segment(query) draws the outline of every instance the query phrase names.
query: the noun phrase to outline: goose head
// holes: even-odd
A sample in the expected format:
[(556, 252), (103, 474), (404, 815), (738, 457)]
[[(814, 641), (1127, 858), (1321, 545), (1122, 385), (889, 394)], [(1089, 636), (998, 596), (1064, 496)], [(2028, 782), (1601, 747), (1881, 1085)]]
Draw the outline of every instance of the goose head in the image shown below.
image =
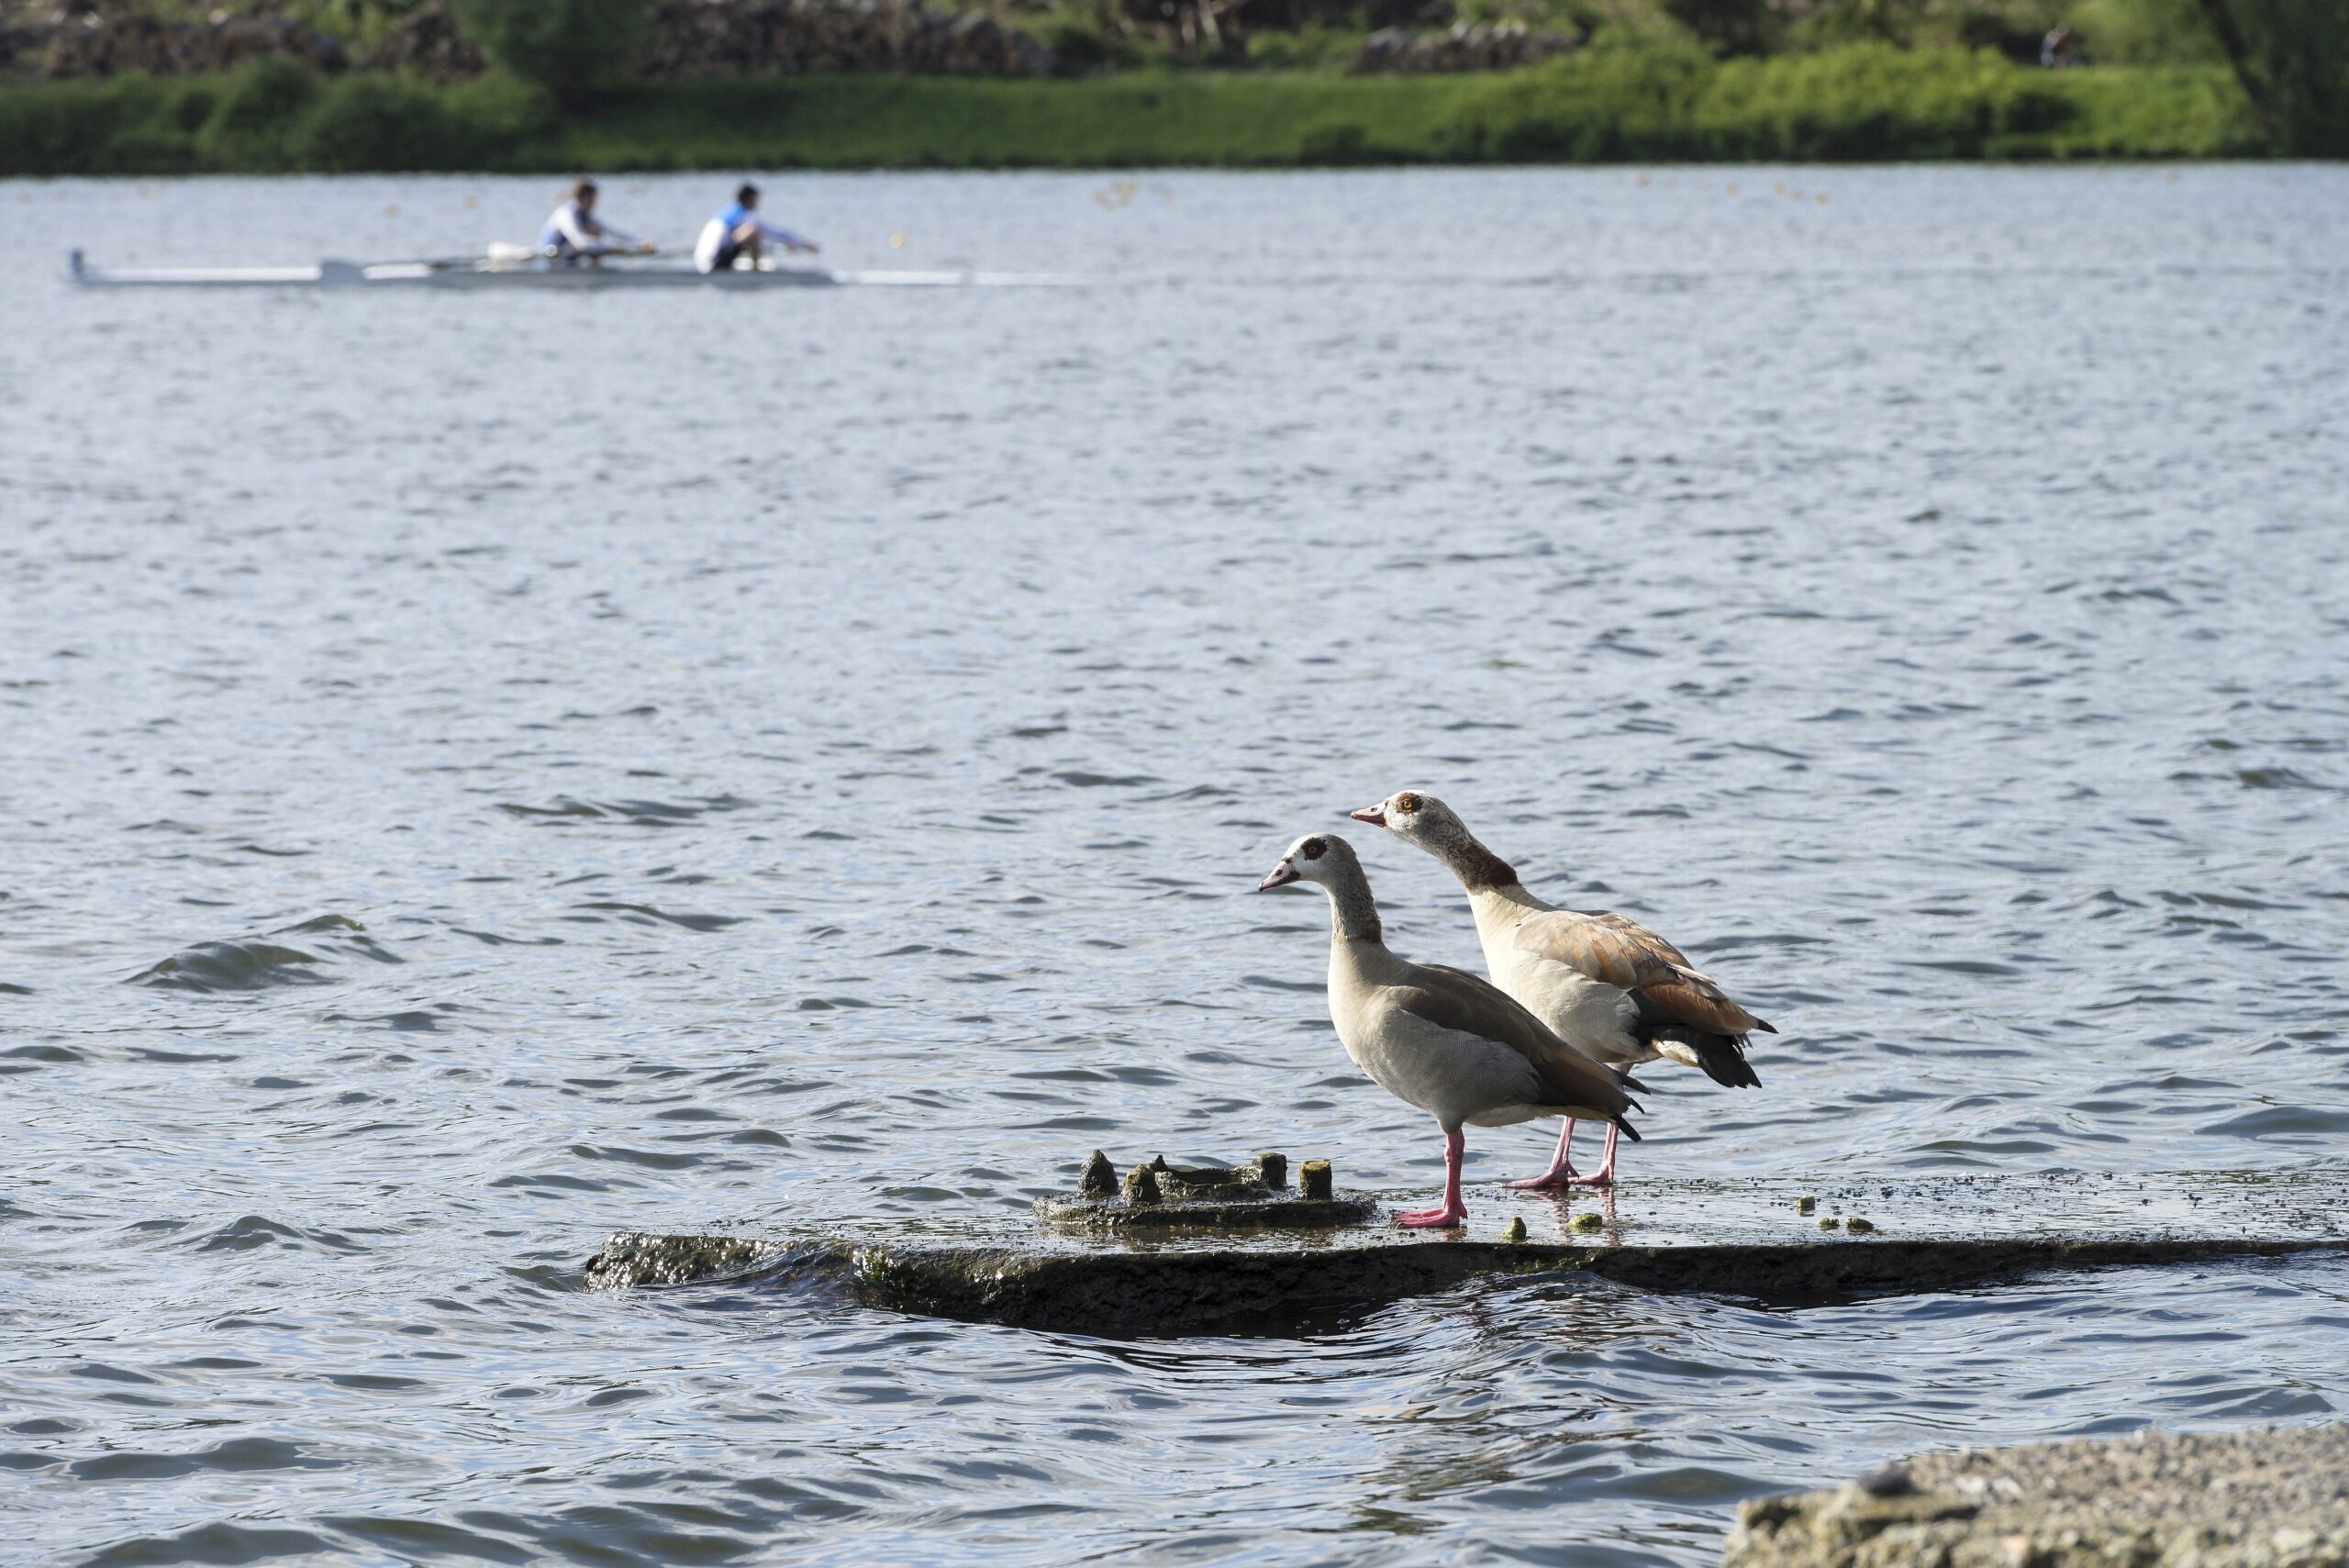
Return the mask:
[(1423, 792), (1402, 790), (1372, 806), (1351, 812), (1351, 818), (1385, 828), (1398, 837), (1441, 857), (1446, 850), (1475, 841), (1463, 822), (1443, 801)]
[(1299, 882), (1311, 882), (1327, 886), (1336, 882), (1360, 879), (1359, 859), (1347, 840), (1330, 834), (1308, 834), (1296, 840), (1284, 853), (1279, 862), (1260, 883), (1258, 891), (1266, 891)]

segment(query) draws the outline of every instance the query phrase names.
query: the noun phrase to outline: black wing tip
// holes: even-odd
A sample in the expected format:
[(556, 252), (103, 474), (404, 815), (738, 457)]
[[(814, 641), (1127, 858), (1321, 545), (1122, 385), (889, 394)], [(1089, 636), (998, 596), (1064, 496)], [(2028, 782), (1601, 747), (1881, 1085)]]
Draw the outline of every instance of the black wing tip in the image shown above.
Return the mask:
[(1709, 1059), (1703, 1063), (1706, 1073), (1717, 1084), (1726, 1088), (1761, 1087), (1758, 1075), (1748, 1062), (1741, 1056), (1731, 1062), (1720, 1063)]
[(1611, 1123), (1623, 1136), (1634, 1143), (1642, 1141), (1642, 1136), (1624, 1116), (1619, 1115), (1611, 1119)]
[(1779, 1032), (1774, 1025), (1764, 1019), (1755, 1018), (1752, 1027), (1764, 1032), (1775, 1035)]

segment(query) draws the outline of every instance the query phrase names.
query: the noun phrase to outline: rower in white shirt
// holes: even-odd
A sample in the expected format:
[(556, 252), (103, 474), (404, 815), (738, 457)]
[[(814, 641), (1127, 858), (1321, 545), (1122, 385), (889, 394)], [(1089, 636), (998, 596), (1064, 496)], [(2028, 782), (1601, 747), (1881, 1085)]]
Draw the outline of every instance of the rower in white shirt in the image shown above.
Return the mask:
[(569, 198), (550, 216), (538, 240), (539, 252), (550, 260), (564, 265), (595, 264), (604, 256), (628, 250), (644, 254), (652, 254), (656, 247), (619, 229), (595, 216), (597, 190), (594, 182), (583, 178), (575, 183)]
[(696, 270), (706, 274), (733, 268), (738, 258), (747, 258), (753, 271), (762, 263), (764, 242), (772, 240), (788, 251), (817, 251), (817, 244), (768, 221), (756, 212), (760, 193), (755, 184), (746, 183), (739, 187), (734, 204), (721, 210), (704, 226), (695, 250)]

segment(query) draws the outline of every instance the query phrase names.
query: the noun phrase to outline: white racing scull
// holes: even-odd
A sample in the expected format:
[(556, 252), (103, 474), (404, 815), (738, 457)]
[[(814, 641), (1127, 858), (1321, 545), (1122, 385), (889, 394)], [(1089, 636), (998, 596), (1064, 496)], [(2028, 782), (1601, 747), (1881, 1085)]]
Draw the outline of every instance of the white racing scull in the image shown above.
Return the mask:
[(573, 290), (651, 288), (760, 289), (785, 287), (875, 286), (1062, 285), (1083, 281), (1068, 276), (936, 271), (846, 271), (781, 265), (770, 259), (755, 269), (742, 266), (704, 274), (688, 264), (611, 257), (595, 265), (554, 263), (520, 246), (498, 246), (483, 257), (356, 262), (331, 259), (307, 266), (239, 267), (101, 268), (89, 263), (78, 248), (68, 256), (68, 280), (83, 286), (506, 288)]

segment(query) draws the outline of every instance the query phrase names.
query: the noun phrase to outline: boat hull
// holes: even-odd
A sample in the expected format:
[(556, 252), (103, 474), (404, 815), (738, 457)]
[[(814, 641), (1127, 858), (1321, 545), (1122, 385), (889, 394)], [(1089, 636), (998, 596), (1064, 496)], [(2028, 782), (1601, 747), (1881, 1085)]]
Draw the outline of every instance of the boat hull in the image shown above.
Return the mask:
[(253, 287), (505, 289), (568, 292), (655, 288), (750, 290), (836, 286), (844, 280), (828, 270), (810, 268), (734, 269), (706, 274), (687, 267), (625, 264), (562, 266), (472, 260), (358, 263), (329, 260), (314, 265), (287, 267), (103, 269), (89, 264), (77, 250), (69, 260), (68, 278), (78, 285), (95, 287)]

